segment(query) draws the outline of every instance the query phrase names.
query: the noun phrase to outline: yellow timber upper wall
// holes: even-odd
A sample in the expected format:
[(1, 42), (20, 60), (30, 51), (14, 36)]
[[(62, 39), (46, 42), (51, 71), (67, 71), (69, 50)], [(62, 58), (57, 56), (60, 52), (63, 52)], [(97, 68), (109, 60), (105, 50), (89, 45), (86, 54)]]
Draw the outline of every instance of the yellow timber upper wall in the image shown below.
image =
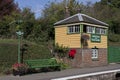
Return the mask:
[[(59, 43), (57, 44), (61, 45), (71, 48), (81, 48), (81, 34), (67, 34), (67, 26), (69, 25), (60, 25), (56, 27), (55, 28), (55, 43)], [(88, 42), (88, 48), (94, 48), (96, 46), (98, 48), (107, 48), (107, 42), (108, 44), (107, 39), (107, 35), (101, 35), (101, 42), (97, 43), (98, 42), (91, 42), (91, 34), (84, 33), (87, 35), (89, 35), (90, 39), (86, 42)], [(99, 27), (103, 27), (105, 26), (94, 25), (93, 26)], [(87, 25), (91, 25), (92, 26), (91, 24), (87, 24)]]
[(107, 42), (108, 44), (107, 40), (107, 36), (105, 35), (101, 35), (101, 41), (99, 42), (91, 42), (91, 34), (87, 34), (86, 32), (86, 35), (89, 35), (90, 39), (86, 42), (88, 42), (88, 48), (94, 48), (96, 46), (98, 48), (107, 48)]
[(59, 43), (57, 44), (61, 45), (71, 48), (80, 48), (80, 34), (67, 34), (67, 27), (63, 26), (61, 27), (56, 27), (55, 30), (55, 43)]

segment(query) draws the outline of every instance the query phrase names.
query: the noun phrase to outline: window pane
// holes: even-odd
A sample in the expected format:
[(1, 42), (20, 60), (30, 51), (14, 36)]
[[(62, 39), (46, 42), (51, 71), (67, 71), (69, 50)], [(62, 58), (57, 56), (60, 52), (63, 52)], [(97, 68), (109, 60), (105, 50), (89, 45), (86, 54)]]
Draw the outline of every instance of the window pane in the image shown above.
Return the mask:
[(72, 25), (68, 27), (68, 33), (76, 33), (80, 32), (80, 25)]
[(99, 34), (100, 34), (100, 28), (96, 28), (96, 33)]
[(97, 58), (98, 58), (98, 49), (92, 49), (92, 59)]
[(101, 29), (101, 34), (106, 34), (106, 29)]
[(96, 28), (96, 33), (99, 34), (106, 34), (106, 29), (100, 28)]
[(75, 32), (80, 32), (80, 27), (81, 26), (77, 25), (75, 27)]
[(87, 33), (95, 33), (94, 27), (90, 26), (87, 26)]

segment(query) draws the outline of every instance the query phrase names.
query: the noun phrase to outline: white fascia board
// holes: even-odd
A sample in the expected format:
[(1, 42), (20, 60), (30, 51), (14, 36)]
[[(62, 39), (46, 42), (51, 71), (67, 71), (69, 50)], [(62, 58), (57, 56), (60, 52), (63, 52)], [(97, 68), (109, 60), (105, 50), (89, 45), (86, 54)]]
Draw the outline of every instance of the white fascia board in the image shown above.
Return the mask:
[(54, 25), (58, 24), (71, 18), (78, 15), (77, 13), (76, 15), (74, 15), (70, 17), (66, 18), (55, 23)]

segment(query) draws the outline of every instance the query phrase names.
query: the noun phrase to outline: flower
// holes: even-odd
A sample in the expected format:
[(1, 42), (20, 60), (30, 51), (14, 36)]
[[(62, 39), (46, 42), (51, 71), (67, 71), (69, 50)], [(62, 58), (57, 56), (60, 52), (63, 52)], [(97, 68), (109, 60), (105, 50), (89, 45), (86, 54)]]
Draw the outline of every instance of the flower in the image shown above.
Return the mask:
[(20, 63), (16, 63), (12, 65), (13, 73), (13, 75), (22, 75), (26, 73), (27, 73), (28, 68), (26, 64)]
[(75, 49), (71, 49), (69, 53), (69, 57), (73, 59), (76, 53), (76, 50)]
[(16, 63), (12, 65), (12, 68), (15, 70), (19, 70), (21, 68), (26, 68), (26, 65), (22, 63)]

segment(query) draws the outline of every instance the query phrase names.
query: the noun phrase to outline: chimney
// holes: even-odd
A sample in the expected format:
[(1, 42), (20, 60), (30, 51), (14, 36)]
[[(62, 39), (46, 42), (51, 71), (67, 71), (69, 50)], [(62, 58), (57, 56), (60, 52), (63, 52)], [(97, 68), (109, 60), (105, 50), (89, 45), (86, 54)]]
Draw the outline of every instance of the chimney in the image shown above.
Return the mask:
[(68, 4), (69, 0), (65, 0), (65, 18), (69, 17), (70, 16), (69, 7), (68, 9)]

